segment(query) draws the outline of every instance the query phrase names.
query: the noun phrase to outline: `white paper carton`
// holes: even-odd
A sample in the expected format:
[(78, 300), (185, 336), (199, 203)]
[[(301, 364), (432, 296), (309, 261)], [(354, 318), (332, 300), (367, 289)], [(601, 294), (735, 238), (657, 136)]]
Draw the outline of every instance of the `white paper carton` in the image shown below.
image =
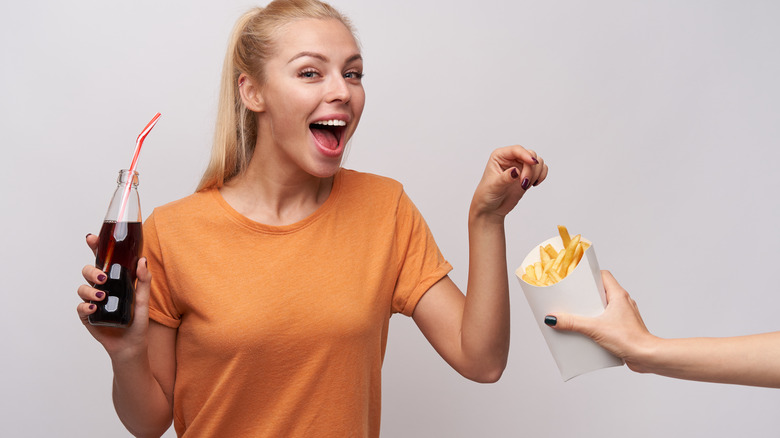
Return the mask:
[[(585, 336), (578, 333), (558, 331), (544, 324), (545, 316), (556, 311), (587, 316), (597, 316), (602, 313), (606, 305), (606, 299), (600, 270), (593, 245), (588, 248), (576, 268), (558, 283), (544, 287), (534, 286), (523, 281), (521, 277), (525, 272), (525, 267), (540, 260), (539, 247), (551, 244), (557, 251), (564, 248), (560, 236), (556, 236), (537, 245), (526, 257), (516, 272), (518, 279), (535, 318), (564, 381), (585, 373), (602, 368), (624, 365), (623, 360), (616, 357)], [(581, 239), (590, 244), (586, 239)]]

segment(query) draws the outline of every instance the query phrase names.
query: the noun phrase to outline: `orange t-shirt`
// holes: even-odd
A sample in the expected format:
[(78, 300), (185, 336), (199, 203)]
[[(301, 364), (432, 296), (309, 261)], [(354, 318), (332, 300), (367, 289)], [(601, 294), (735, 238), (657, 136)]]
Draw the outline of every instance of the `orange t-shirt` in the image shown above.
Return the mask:
[(176, 347), (176, 377), (174, 391), (174, 426), (179, 436), (206, 437), (378, 437), (380, 428), (381, 373), (390, 315), (397, 312), (410, 316), (422, 295), (452, 268), (442, 256), (424, 220), (398, 182), (383, 177), (342, 169), (335, 177), (330, 197), (315, 213), (300, 222), (284, 226), (267, 226), (246, 218), (230, 207), (216, 190), (202, 191), (154, 210), (144, 225), (145, 251), (153, 277), (150, 318), (178, 331)]

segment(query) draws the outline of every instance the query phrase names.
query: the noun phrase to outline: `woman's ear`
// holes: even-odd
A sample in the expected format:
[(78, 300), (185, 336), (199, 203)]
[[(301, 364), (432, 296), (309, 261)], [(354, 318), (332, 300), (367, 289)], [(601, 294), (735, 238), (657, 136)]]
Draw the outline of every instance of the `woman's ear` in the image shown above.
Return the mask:
[(238, 79), (238, 86), (241, 99), (246, 108), (254, 112), (264, 112), (264, 101), (260, 91), (259, 83), (248, 75), (244, 73), (241, 73)]

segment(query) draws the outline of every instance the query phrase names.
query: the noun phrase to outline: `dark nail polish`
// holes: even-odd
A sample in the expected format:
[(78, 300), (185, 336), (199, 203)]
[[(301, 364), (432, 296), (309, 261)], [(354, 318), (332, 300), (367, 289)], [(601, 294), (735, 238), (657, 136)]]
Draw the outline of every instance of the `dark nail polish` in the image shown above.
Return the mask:
[(95, 308), (95, 304), (90, 304), (89, 307), (90, 310), (94, 310)]
[(554, 327), (557, 323), (557, 318), (554, 316), (546, 316), (544, 320), (544, 323), (549, 326), (552, 327)]
[(530, 183), (530, 180), (527, 178), (525, 178), (522, 182), (522, 184), (521, 185), (524, 190), (528, 188)]
[(532, 157), (532, 161), (533, 160), (535, 164), (539, 164), (539, 161), (536, 159), (538, 158)]
[(98, 291), (100, 292), (96, 292), (96, 296), (98, 299), (102, 299), (104, 295), (104, 292)]
[(106, 280), (107, 276), (103, 274), (99, 274), (97, 278), (98, 280), (98, 281), (102, 282)]
[(89, 238), (89, 236), (93, 235), (91, 234), (93, 233), (87, 233), (85, 238)]
[(512, 169), (511, 174), (512, 178), (518, 178), (519, 174), (518, 175), (517, 169)]

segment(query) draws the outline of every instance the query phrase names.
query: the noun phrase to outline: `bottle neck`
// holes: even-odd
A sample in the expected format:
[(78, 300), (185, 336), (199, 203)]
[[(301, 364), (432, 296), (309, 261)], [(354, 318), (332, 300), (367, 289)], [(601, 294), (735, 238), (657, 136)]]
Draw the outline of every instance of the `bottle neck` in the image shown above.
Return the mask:
[(131, 183), (133, 188), (137, 188), (139, 181), (139, 173), (135, 170), (131, 176), (129, 169), (121, 169), (119, 173), (117, 180), (118, 186), (125, 186), (132, 177), (132, 181)]

